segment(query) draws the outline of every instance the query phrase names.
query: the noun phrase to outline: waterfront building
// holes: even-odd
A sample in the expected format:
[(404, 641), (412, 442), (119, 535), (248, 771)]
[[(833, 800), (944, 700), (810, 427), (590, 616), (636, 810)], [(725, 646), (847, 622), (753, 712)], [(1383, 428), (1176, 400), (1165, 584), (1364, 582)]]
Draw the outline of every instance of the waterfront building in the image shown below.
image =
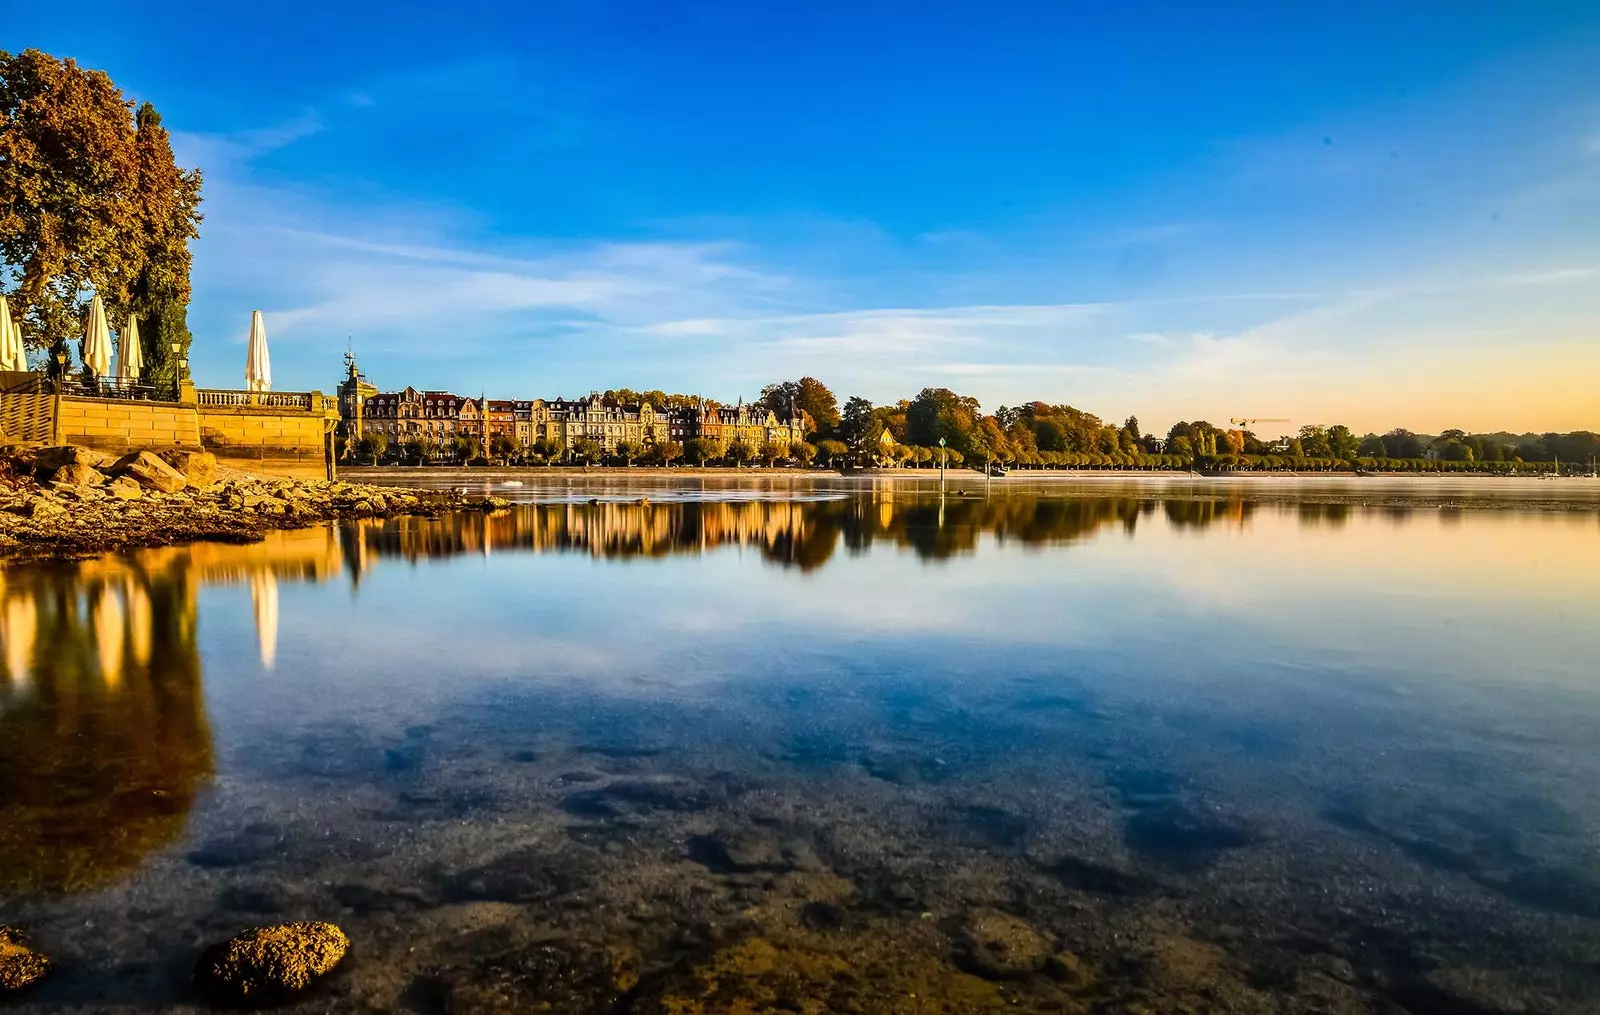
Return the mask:
[(735, 407), (702, 404), (687, 413), (682, 429), (686, 438), (697, 437), (718, 441), (725, 448), (739, 441), (756, 451), (769, 442), (786, 448), (805, 439), (804, 415), (791, 408), (782, 418), (771, 409), (758, 405), (747, 405), (741, 400)]
[[(469, 399), (444, 391), (421, 391), (409, 386), (398, 392), (373, 394), (365, 399), (363, 411), (363, 428), (358, 438), (368, 432), (385, 434), (391, 442), (427, 437), (443, 447), (459, 432), (481, 438), (478, 407)], [(471, 419), (471, 426), (463, 426), (466, 419)]]
[(362, 375), (352, 353), (347, 351), (345, 355), (346, 377), (338, 389), (338, 398), (341, 418), (338, 428), (338, 436), (347, 442), (359, 441), (363, 435), (363, 425), (366, 401), (379, 393), (377, 388)]
[(340, 389), (341, 432), (354, 442), (369, 434), (382, 434), (393, 444), (426, 439), (437, 453), (447, 453), (459, 435), (469, 438), (486, 458), (497, 436), (506, 438), (522, 453), (545, 440), (570, 453), (580, 440), (592, 440), (610, 455), (625, 441), (645, 448), (671, 440), (680, 443), (695, 438), (708, 438), (726, 447), (739, 440), (755, 451), (768, 444), (786, 447), (806, 439), (805, 416), (793, 409), (781, 415), (765, 407), (740, 402), (733, 408), (705, 402), (683, 409), (658, 408), (649, 403), (613, 404), (594, 392), (586, 399), (499, 400), (463, 397), (443, 390), (422, 391), (410, 386), (396, 392), (380, 392), (361, 375), (352, 356), (346, 355), (347, 379)]
[(621, 441), (629, 441), (644, 447), (669, 440), (671, 431), (668, 414), (658, 411), (648, 402), (635, 405), (607, 405), (598, 394), (592, 394), (588, 400), (536, 399), (530, 405), (530, 426), (534, 441), (549, 440), (569, 451), (582, 439), (594, 440), (606, 453), (614, 452)]

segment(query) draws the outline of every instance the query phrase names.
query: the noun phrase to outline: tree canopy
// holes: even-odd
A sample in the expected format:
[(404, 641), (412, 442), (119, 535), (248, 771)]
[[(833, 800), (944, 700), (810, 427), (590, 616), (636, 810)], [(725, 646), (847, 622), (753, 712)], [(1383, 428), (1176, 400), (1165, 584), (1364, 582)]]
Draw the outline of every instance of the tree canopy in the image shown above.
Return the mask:
[(814, 377), (804, 376), (797, 380), (776, 382), (763, 388), (758, 403), (781, 416), (786, 416), (791, 406), (805, 413), (811, 422), (811, 430), (825, 434), (832, 434), (840, 422), (840, 413), (835, 395), (828, 387)]
[(0, 290), (11, 296), (27, 343), (40, 348), (79, 333), (82, 310), (91, 292), (107, 301), (115, 325), (121, 327), (129, 314), (140, 315), (147, 363), (155, 370), (170, 369), (170, 343), (181, 342), (185, 356), (189, 333), (182, 317), (190, 295), (188, 241), (198, 236), (201, 174), (177, 167), (160, 117), (148, 102), (134, 114), (133, 106), (103, 71), (81, 69), (72, 59), (59, 60), (35, 49), (16, 54), (0, 51)]

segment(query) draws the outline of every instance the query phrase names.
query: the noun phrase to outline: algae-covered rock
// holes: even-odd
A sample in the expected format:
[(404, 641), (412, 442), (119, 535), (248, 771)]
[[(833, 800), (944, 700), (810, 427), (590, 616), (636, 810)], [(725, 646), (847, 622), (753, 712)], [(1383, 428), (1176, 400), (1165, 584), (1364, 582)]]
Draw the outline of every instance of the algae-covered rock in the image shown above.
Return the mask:
[(0, 924), (0, 993), (19, 990), (36, 982), (46, 975), (51, 963), (47, 957), (31, 949), (22, 933), (13, 927)]
[(330, 923), (312, 921), (269, 926), (246, 931), (224, 943), (211, 947), (201, 957), (195, 971), (195, 983), (212, 1003), (232, 1005), (258, 1005), (282, 1003), (299, 994), (336, 967), (348, 950), (349, 940), (340, 928)]

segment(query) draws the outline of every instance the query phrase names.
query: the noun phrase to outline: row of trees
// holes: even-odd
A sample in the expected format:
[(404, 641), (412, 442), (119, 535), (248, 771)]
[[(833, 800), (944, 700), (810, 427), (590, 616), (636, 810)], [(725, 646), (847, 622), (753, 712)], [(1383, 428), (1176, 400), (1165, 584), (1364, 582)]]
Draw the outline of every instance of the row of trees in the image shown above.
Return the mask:
[[(1069, 405), (1034, 401), (984, 414), (977, 399), (945, 388), (925, 388), (913, 398), (879, 406), (853, 395), (840, 408), (832, 392), (816, 378), (806, 377), (765, 387), (760, 401), (777, 409), (793, 404), (804, 411), (816, 438), (820, 460), (886, 464), (935, 464), (933, 453), (942, 438), (953, 463), (1075, 468), (1164, 467), (1163, 460), (1204, 467), (1302, 470), (1362, 468), (1393, 471), (1539, 471), (1534, 464), (1562, 462), (1579, 471), (1600, 459), (1600, 435), (1585, 431), (1562, 434), (1470, 434), (1456, 428), (1431, 437), (1399, 428), (1380, 434), (1359, 435), (1346, 425), (1303, 425), (1293, 437), (1265, 442), (1247, 428), (1220, 428), (1206, 421), (1179, 421), (1163, 436), (1143, 433), (1138, 418), (1130, 415), (1119, 425)], [(885, 431), (895, 440), (891, 446), (881, 440)]]
[(157, 383), (174, 382), (191, 340), (186, 318), (190, 292), (190, 240), (198, 237), (201, 174), (177, 166), (161, 117), (149, 102), (135, 108), (103, 71), (86, 70), (33, 49), (16, 54), (0, 50), (0, 292), (7, 296), (28, 347), (66, 352), (66, 338), (80, 335), (88, 298), (98, 293), (106, 304), (114, 329), (123, 327), (130, 316), (138, 316), (147, 378)]

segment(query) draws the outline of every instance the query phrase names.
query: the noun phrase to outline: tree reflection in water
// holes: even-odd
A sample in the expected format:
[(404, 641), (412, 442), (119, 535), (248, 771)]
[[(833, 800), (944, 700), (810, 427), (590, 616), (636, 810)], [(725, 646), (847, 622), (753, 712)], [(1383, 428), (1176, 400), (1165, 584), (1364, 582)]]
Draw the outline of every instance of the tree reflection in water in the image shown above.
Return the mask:
[(324, 581), (340, 573), (341, 558), (336, 536), (325, 529), (271, 534), (263, 542), (246, 546), (202, 544), (113, 555), (73, 564), (16, 567), (0, 572), (0, 844), (0, 893), (89, 890), (107, 885), (151, 853), (180, 839), (197, 795), (214, 772), (213, 744), (204, 706), (201, 657), (197, 639), (197, 593), (201, 584), (250, 584), (262, 663), (270, 669), (277, 639), (278, 580)]
[(183, 566), (150, 570), (134, 561), (111, 558), (77, 565), (6, 572), (0, 620), (8, 685), (0, 704), (0, 891), (80, 891), (102, 886), (180, 836), (197, 792), (213, 772), (212, 742), (202, 700), (193, 577)]

